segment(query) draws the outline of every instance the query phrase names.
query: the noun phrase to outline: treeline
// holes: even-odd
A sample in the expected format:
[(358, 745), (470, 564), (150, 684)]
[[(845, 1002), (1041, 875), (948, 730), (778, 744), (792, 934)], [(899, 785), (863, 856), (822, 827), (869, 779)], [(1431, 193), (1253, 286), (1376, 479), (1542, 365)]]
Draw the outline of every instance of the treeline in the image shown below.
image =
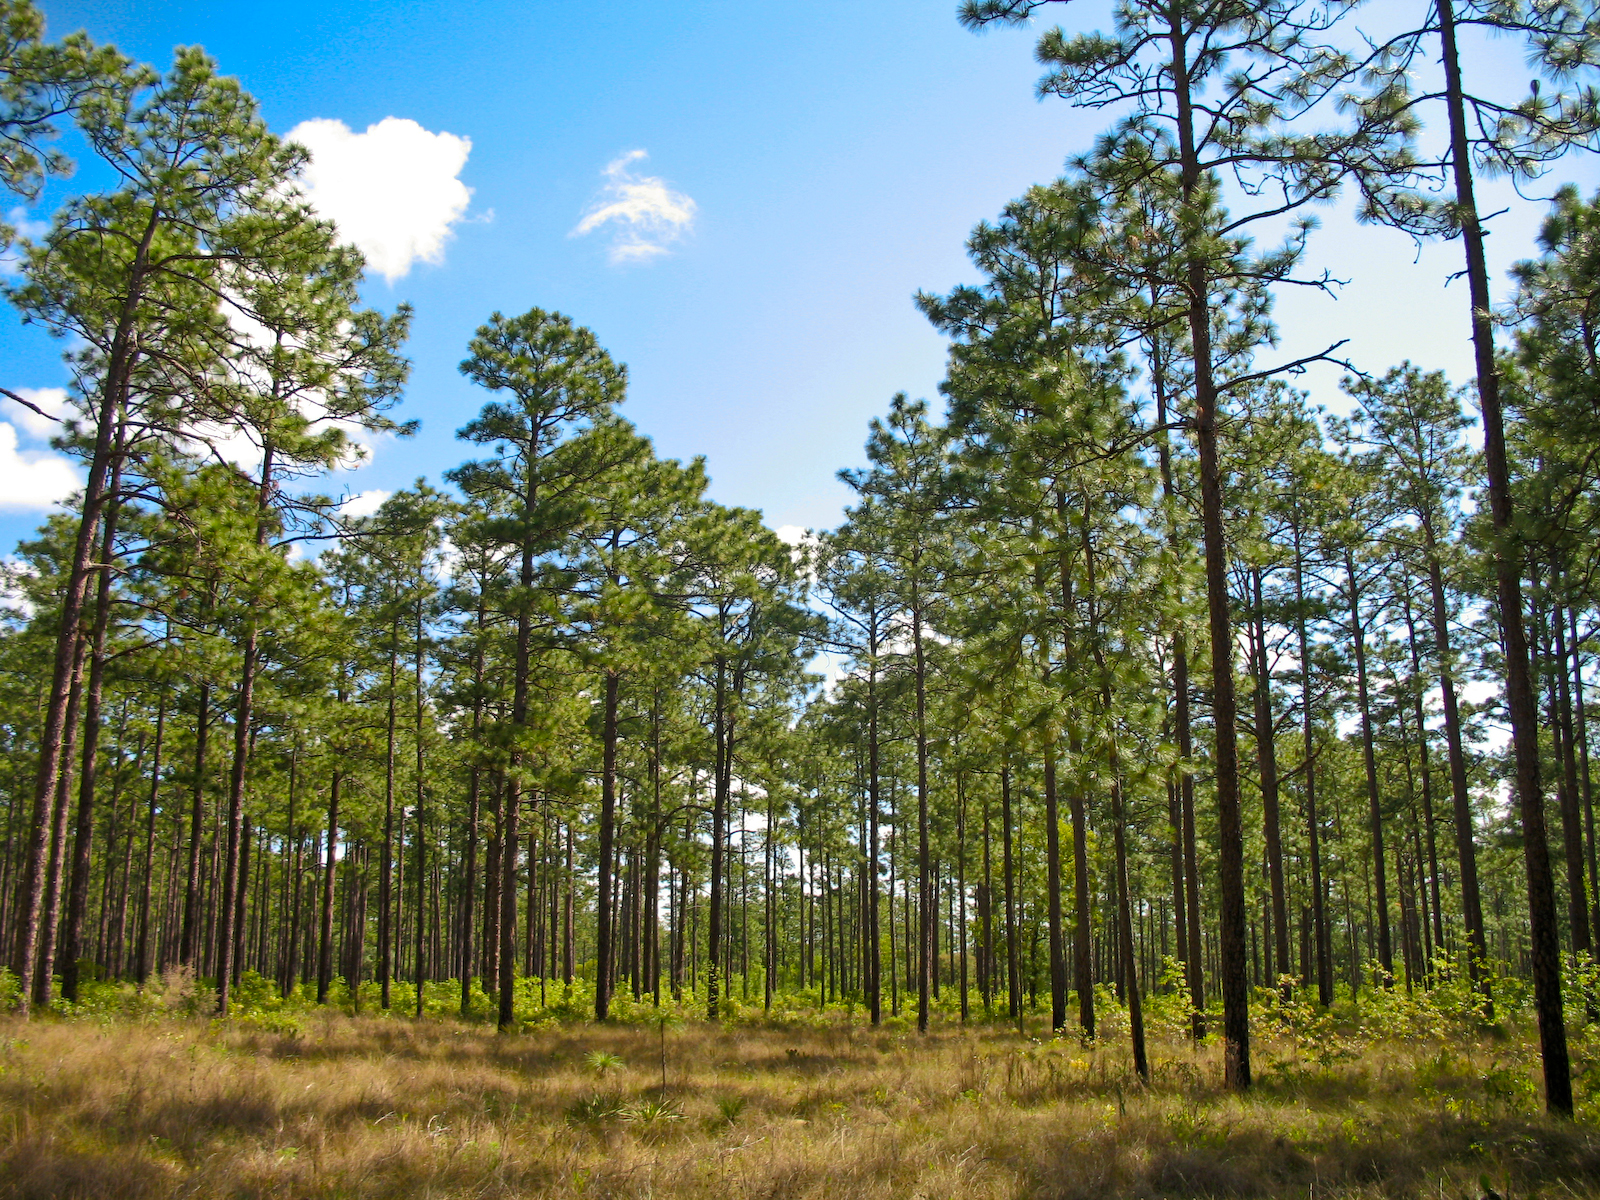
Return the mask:
[[(1032, 1006), (1091, 1038), (1110, 994), (1125, 1014), (1136, 1069), (1148, 1075), (1141, 1002), (1155, 990), (1179, 1000), (1195, 1037), (1221, 1025), (1231, 1083), (1249, 1085), (1249, 1004), (1355, 1001), (1363, 991), (1467, 981), (1488, 1020), (1513, 974), (1532, 980), (1552, 1110), (1571, 1111), (1561, 979), (1600, 939), (1586, 700), (1595, 650), (1595, 206), (1563, 191), (1508, 312), (1491, 310), (1472, 172), (1486, 165), (1526, 176), (1600, 128), (1586, 70), (1595, 32), (1575, 8), (1426, 5), (1415, 30), (1364, 43), (1344, 6), (1282, 1), (1125, 7), (1112, 34), (1042, 37), (1043, 91), (1123, 112), (1094, 150), (978, 228), (969, 245), (980, 282), (918, 301), (952, 345), (943, 418), (901, 396), (872, 428), (843, 524), (790, 548), (749, 512), (708, 501), (703, 463), (662, 460), (619, 412), (627, 377), (588, 330), (551, 311), (488, 319), (461, 368), (489, 394), (441, 491), (422, 480), (359, 518), (314, 485), (397, 422), (408, 316), (360, 306), (361, 261), (295, 192), (303, 152), (270, 136), (250, 99), (195, 50), (160, 75), (78, 38), (51, 44), (27, 4), (8, 0), (0, 70), (6, 187), (26, 198), (62, 163), (48, 138), (69, 119), (116, 183), (64, 203), (6, 291), (20, 316), (68, 339), (74, 403), (56, 442), (85, 466), (85, 489), (18, 551), (0, 657), (6, 843), (0, 853), (0, 938), (20, 1008), (80, 999), (91, 975), (135, 982), (183, 968), (213, 982), (220, 1013), (245, 984), (321, 1003), (427, 1004), (427, 982), (453, 981), (461, 1013), (501, 1024), (592, 987), (593, 1009), (692, 997), (713, 1019), (742, 1004), (862, 1004), (874, 1023), (902, 1011), (1022, 1018)], [(1264, 252), (1249, 240), (1349, 186), (1369, 218), (1464, 244), (1476, 389), (1407, 363), (1379, 376), (1350, 369), (1333, 417), (1285, 381), (1314, 359), (1278, 361), (1270, 293), (1296, 276), (1310, 224)], [(1456, 25), (1490, 26), (1526, 39), (1545, 86), (1516, 101), (1473, 95), (1457, 66)], [(968, 24), (1025, 20), (1037, 5), (994, 1), (965, 8)], [(1447, 149), (1429, 157), (1421, 131), (1435, 108)], [(1442, 55), (1437, 91), (1415, 82)]]

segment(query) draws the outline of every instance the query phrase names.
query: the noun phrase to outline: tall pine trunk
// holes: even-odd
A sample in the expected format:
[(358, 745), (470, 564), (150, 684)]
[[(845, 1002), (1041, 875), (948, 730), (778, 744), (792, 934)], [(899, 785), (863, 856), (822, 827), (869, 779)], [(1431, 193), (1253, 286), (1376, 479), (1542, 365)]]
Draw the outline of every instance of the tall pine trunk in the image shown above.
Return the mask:
[[(1218, 443), (1219, 396), (1215, 386), (1211, 339), (1212, 291), (1202, 250), (1194, 246), (1186, 251), (1187, 312), (1194, 371), (1194, 412), (1192, 423), (1199, 468), (1201, 521), (1209, 623), (1214, 741), (1213, 784), (1217, 809), (1220, 918), (1218, 936), (1220, 987), (1224, 1011), (1224, 1064), (1226, 1085), (1239, 1091), (1251, 1084), (1243, 841), (1233, 666), (1234, 645), (1227, 578), (1228, 550), (1224, 524), (1222, 473)], [(1192, 89), (1186, 43), (1182, 38), (1172, 38), (1171, 83), (1176, 98), (1180, 188), (1183, 206), (1192, 213), (1202, 201), (1202, 173), (1195, 141)]]
[(1313, 935), (1319, 1005), (1325, 1009), (1331, 1006), (1334, 998), (1331, 936), (1326, 911), (1327, 898), (1323, 880), (1321, 856), (1322, 820), (1318, 811), (1316, 785), (1317, 780), (1312, 681), (1312, 663), (1307, 624), (1307, 600), (1305, 590), (1305, 560), (1301, 538), (1300, 515), (1297, 501), (1294, 509), (1292, 530), (1296, 596), (1296, 627), (1301, 676), (1301, 700), (1304, 789), (1306, 809), (1307, 842), (1311, 873)]
[(1552, 698), (1556, 718), (1554, 726), (1559, 744), (1561, 770), (1560, 805), (1569, 890), (1569, 910), (1573, 948), (1575, 955), (1592, 954), (1594, 943), (1589, 924), (1589, 906), (1587, 902), (1581, 808), (1570, 691), (1566, 666), (1567, 654), (1564, 612), (1558, 601), (1551, 605), (1550, 623), (1554, 634), (1554, 660), (1552, 668)]
[(1496, 596), (1505, 646), (1505, 700), (1512, 730), (1516, 799), (1521, 819), (1528, 902), (1531, 964), (1548, 1111), (1569, 1117), (1573, 1110), (1570, 1064), (1563, 1013), (1559, 941), (1540, 773), (1536, 704), (1523, 613), (1521, 576), (1495, 352), (1483, 233), (1476, 208), (1452, 0), (1437, 0), (1451, 143), (1451, 159), (1455, 188), (1455, 216), (1461, 231), (1466, 260), (1490, 513), (1493, 525)]
[(597, 961), (595, 995), (595, 1016), (600, 1021), (608, 1020), (612, 983), (612, 973), (615, 950), (611, 908), (614, 883), (611, 868), (615, 834), (619, 685), (619, 672), (613, 668), (605, 672), (602, 731), (602, 788), (598, 835), (600, 868), (597, 883)]
[(398, 656), (398, 614), (391, 620), (386, 712), (385, 769), (383, 835), (380, 851), (379, 878), (379, 906), (377, 930), (380, 1007), (384, 1012), (390, 1009), (394, 958), (392, 919), (394, 860), (394, 836), (397, 720), (396, 699)]
[[(1274, 717), (1271, 699), (1271, 667), (1268, 659), (1261, 570), (1255, 567), (1252, 572), (1255, 658), (1255, 717), (1260, 781), (1263, 803), (1263, 829), (1269, 877), (1273, 941), (1279, 973), (1291, 976), (1288, 925), (1288, 909), (1284, 876), (1280, 818), (1280, 789), (1276, 750)], [(1281, 997), (1286, 1002), (1292, 999), (1293, 987), (1286, 984), (1281, 988)], [(1266, 984), (1276, 987), (1278, 980), (1269, 978)]]
[(1061, 866), (1054, 731), (1046, 728), (1047, 744), (1043, 753), (1043, 782), (1045, 803), (1047, 904), (1051, 992), (1051, 1028), (1056, 1032), (1066, 1025), (1067, 991), (1064, 955), (1064, 935), (1061, 884)]
[[(1175, 875), (1175, 916), (1178, 923), (1178, 954), (1183, 961), (1191, 1006), (1190, 1033), (1197, 1042), (1206, 1034), (1204, 973), (1201, 949), (1200, 912), (1192, 762), (1193, 749), (1187, 638), (1179, 613), (1171, 641), (1173, 659), (1172, 688), (1178, 755), (1174, 858), (1176, 872), (1182, 870), (1181, 892)], [(1169, 511), (1168, 543), (1176, 559), (1182, 546), (1176, 521), (1177, 495), (1172, 471), (1166, 395), (1166, 367), (1158, 341), (1153, 341), (1150, 361), (1160, 434), (1156, 441), (1163, 498)]]
[[(1074, 927), (1073, 936), (1074, 984), (1078, 1001), (1080, 1036), (1084, 1041), (1092, 1041), (1095, 1035), (1095, 1010), (1093, 986), (1093, 959), (1090, 900), (1090, 887), (1087, 848), (1087, 805), (1083, 780), (1076, 779), (1069, 795), (1069, 809), (1072, 828), (1074, 867)], [(1072, 730), (1069, 734), (1069, 750), (1073, 761), (1082, 761), (1078, 733)]]
[(1008, 1016), (1016, 1019), (1021, 1032), (1023, 1017), (1020, 972), (1020, 953), (1016, 907), (1016, 884), (1013, 838), (1014, 824), (1012, 807), (1009, 763), (1004, 763), (1001, 772), (1003, 860), (1004, 930), (1007, 952), (1007, 968)]
[[(93, 449), (58, 618), (51, 677), (35, 775), (29, 837), (24, 852), (22, 889), (13, 954), (13, 971), (22, 982), (17, 1008), (25, 1017), (29, 1010), (29, 981), (38, 979), (42, 941), (53, 936), (44, 926), (47, 872), (52, 836), (58, 823), (52, 820), (52, 808), (71, 757), (67, 734), (74, 713), (82, 652), (80, 629), (94, 544), (106, 500), (117, 415), (125, 406), (130, 378), (139, 353), (134, 323), (147, 274), (150, 250), (161, 221), (160, 208), (152, 207), (133, 260), (107, 358), (94, 430)], [(49, 969), (44, 970), (46, 991), (49, 985)]]
[(199, 971), (200, 965), (198, 961), (201, 915), (201, 861), (210, 707), (210, 683), (204, 680), (198, 687), (194, 771), (192, 785), (184, 907), (180, 952), (180, 962)]
[(84, 681), (83, 662), (90, 639), (81, 636), (77, 642), (69, 709), (66, 717), (62, 743), (63, 765), (57, 779), (57, 789), (51, 816), (50, 851), (45, 870), (45, 889), (35, 972), (32, 983), (34, 1005), (47, 1006), (51, 998), (59, 921), (63, 859), (67, 837), (67, 820), (71, 790), (75, 774), (71, 765), (76, 749), (82, 709), (81, 702)]
[(1474, 830), (1459, 707), (1455, 684), (1455, 667), (1450, 634), (1448, 608), (1435, 532), (1429, 519), (1421, 524), (1429, 583), (1432, 627), (1442, 705), (1464, 923), (1468, 943), (1467, 958), (1469, 977), (1479, 989), (1488, 1007), (1486, 1016), (1493, 1017), (1489, 975), (1485, 968), (1488, 951), (1477, 869)]
[(150, 972), (151, 930), (151, 907), (155, 854), (155, 836), (160, 789), (165, 727), (167, 693), (163, 689), (158, 698), (157, 719), (153, 746), (150, 793), (148, 801), (142, 876), (138, 909), (138, 933), (135, 968), (135, 983), (142, 989)]
[(106, 657), (106, 644), (111, 618), (115, 542), (120, 505), (121, 450), (125, 432), (119, 422), (103, 511), (100, 561), (97, 565), (96, 605), (89, 650), (89, 677), (85, 695), (79, 792), (74, 831), (73, 857), (62, 949), (62, 998), (75, 1003), (79, 998), (79, 960), (85, 953), (83, 933), (90, 883), (91, 860)]
[(343, 777), (341, 768), (336, 765), (332, 773), (329, 797), (325, 860), (323, 864), (317, 984), (317, 1004), (327, 1004), (333, 972), (333, 926), (341, 786)]
[(1347, 549), (1344, 555), (1353, 647), (1357, 671), (1357, 691), (1371, 843), (1371, 859), (1376, 897), (1377, 946), (1379, 962), (1383, 972), (1382, 986), (1389, 987), (1393, 985), (1393, 959), (1383, 825), (1370, 706), (1364, 625), (1360, 610), (1360, 586), (1351, 552)]
[(707, 1015), (712, 1020), (719, 1018), (722, 982), (723, 896), (725, 858), (724, 850), (728, 797), (724, 774), (724, 764), (730, 756), (728, 745), (730, 734), (727, 710), (727, 666), (720, 654), (715, 665), (714, 706), (714, 750), (715, 754), (711, 832), (707, 949)]
[[(930, 987), (936, 954), (935, 936), (936, 922), (930, 839), (928, 774), (928, 743), (926, 723), (926, 666), (924, 642), (922, 601), (919, 582), (914, 576), (912, 582), (911, 609), (914, 661), (915, 724), (918, 800), (919, 942), (917, 960), (918, 1032), (927, 1033), (930, 1017)], [(913, 564), (913, 572), (920, 570), (920, 561)]]
[[(431, 974), (425, 952), (427, 941), (427, 901), (430, 879), (426, 866), (426, 836), (425, 711), (424, 668), (425, 652), (424, 627), (424, 582), (419, 576), (414, 618), (414, 654), (413, 667), (415, 700), (414, 711), (415, 760), (414, 795), (417, 846), (416, 851), (418, 901), (415, 952), (416, 1005), (415, 1014), (420, 1019), (423, 1014), (425, 983)], [(434, 913), (437, 919), (437, 899), (435, 895)]]

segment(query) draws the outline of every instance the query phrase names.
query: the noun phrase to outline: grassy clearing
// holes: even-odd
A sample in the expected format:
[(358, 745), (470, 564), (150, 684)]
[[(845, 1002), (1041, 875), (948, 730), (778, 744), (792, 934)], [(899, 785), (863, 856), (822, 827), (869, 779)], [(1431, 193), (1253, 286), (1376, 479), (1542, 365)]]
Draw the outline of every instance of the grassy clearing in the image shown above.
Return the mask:
[(1531, 1052), (1521, 1037), (1450, 1047), (1423, 1038), (1348, 1045), (1332, 1056), (1295, 1041), (1257, 1038), (1258, 1088), (1244, 1101), (1222, 1092), (1218, 1050), (1164, 1037), (1153, 1047), (1157, 1078), (1148, 1090), (1133, 1083), (1121, 1044), (1088, 1051), (1071, 1042), (1037, 1043), (997, 1029), (943, 1028), (926, 1038), (844, 1022), (729, 1028), (690, 1023), (665, 1031), (667, 1088), (661, 1090), (661, 1032), (647, 1027), (572, 1024), (504, 1037), (476, 1025), (322, 1014), (285, 1025), (188, 1019), (0, 1021), (0, 1197), (491, 1197), (510, 1196), (930, 1198), (1218, 1196), (1600, 1196), (1600, 1130), (1591, 1117), (1563, 1126), (1538, 1116)]

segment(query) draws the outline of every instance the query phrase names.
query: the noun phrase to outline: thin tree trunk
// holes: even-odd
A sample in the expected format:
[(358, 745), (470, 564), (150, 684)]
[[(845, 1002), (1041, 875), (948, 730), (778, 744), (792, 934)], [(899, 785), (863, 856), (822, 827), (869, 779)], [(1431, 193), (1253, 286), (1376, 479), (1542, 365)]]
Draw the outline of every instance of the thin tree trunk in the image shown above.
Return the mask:
[[(1174, 818), (1175, 912), (1179, 958), (1183, 960), (1191, 1005), (1191, 1035), (1198, 1042), (1206, 1033), (1203, 963), (1200, 948), (1200, 913), (1192, 770), (1190, 766), (1193, 751), (1187, 638), (1179, 616), (1172, 636), (1174, 717), (1179, 761), (1177, 772), (1177, 805)], [(1150, 364), (1160, 432), (1156, 445), (1164, 499), (1169, 510), (1168, 540), (1176, 555), (1179, 551), (1180, 532), (1175, 518), (1177, 495), (1172, 471), (1166, 397), (1166, 369), (1159, 341), (1152, 338)], [(1181, 866), (1183, 874), (1182, 892), (1176, 876)]]
[(994, 896), (992, 866), (990, 797), (985, 789), (983, 804), (983, 878), (979, 918), (981, 924), (980, 985), (986, 1015), (991, 1017), (996, 987), (996, 970), (993, 920)]
[(157, 718), (152, 757), (151, 785), (148, 803), (143, 860), (144, 865), (139, 902), (138, 923), (139, 930), (136, 954), (135, 977), (137, 985), (142, 989), (150, 972), (150, 928), (156, 820), (160, 793), (160, 777), (164, 739), (167, 694), (164, 690), (159, 693)]
[(516, 775), (506, 778), (500, 839), (501, 850), (499, 899), (500, 911), (498, 926), (498, 1028), (503, 1032), (511, 1030), (515, 1019), (515, 963), (517, 918), (516, 872), (518, 844), (517, 840), (521, 785)]
[(62, 949), (62, 997), (75, 1004), (79, 997), (79, 959), (84, 956), (83, 933), (90, 883), (95, 800), (107, 640), (111, 615), (116, 532), (120, 508), (121, 452), (124, 439), (124, 428), (119, 422), (102, 519), (102, 534), (95, 609), (89, 652), (90, 659), (83, 720), (83, 742), (66, 921)]
[(1363, 759), (1369, 812), (1372, 864), (1376, 894), (1377, 943), (1379, 962), (1384, 974), (1382, 986), (1389, 987), (1393, 985), (1393, 963), (1383, 826), (1370, 707), (1365, 647), (1365, 630), (1360, 611), (1360, 588), (1351, 551), (1347, 549), (1344, 556), (1350, 610), (1351, 630), (1357, 673), (1358, 706), (1361, 725)]
[[(236, 970), (234, 917), (237, 897), (242, 896), (241, 869), (243, 807), (246, 776), (252, 739), (251, 734), (254, 688), (259, 656), (259, 631), (257, 614), (252, 610), (248, 616), (243, 649), (234, 730), (234, 749), (228, 800), (228, 835), (221, 906), (223, 920), (220, 932), (221, 958), (218, 975), (218, 1012), (227, 1015), (232, 980)], [(265, 443), (258, 491), (255, 542), (257, 554), (261, 553), (267, 542), (268, 530), (267, 518), (273, 492), (273, 447), (270, 440)]]
[(1145, 1085), (1150, 1083), (1150, 1069), (1147, 1057), (1138, 968), (1133, 939), (1125, 831), (1125, 817), (1118, 759), (1113, 733), (1108, 765), (1111, 775), (1111, 793), (1113, 814), (1113, 837), (1116, 857), (1118, 921), (1120, 933), (1120, 956), (1129, 1018), (1131, 1045), (1136, 1074)]
[(1589, 926), (1589, 907), (1586, 894), (1581, 809), (1570, 690), (1566, 666), (1567, 654), (1564, 614), (1560, 603), (1552, 603), (1551, 615), (1555, 644), (1553, 679), (1554, 686), (1555, 730), (1560, 749), (1561, 782), (1560, 803), (1569, 891), (1569, 910), (1574, 955), (1592, 954), (1594, 943)]
[(1311, 682), (1312, 663), (1306, 617), (1307, 604), (1304, 585), (1304, 556), (1301, 541), (1300, 513), (1297, 499), (1293, 514), (1293, 544), (1294, 550), (1298, 648), (1301, 672), (1303, 763), (1308, 849), (1311, 873), (1313, 933), (1319, 1005), (1326, 1010), (1332, 1005), (1334, 996), (1331, 934), (1326, 912), (1326, 893), (1323, 880), (1321, 857), (1322, 826), (1317, 806), (1313, 697)]
[(461, 981), (460, 1011), (463, 1019), (470, 1015), (472, 983), (475, 963), (473, 902), (475, 897), (480, 815), (481, 768), (474, 763), (469, 774), (466, 847), (464, 852), (462, 906), (460, 921), (460, 943), (455, 960), (460, 963)]
[(959, 943), (952, 941), (952, 949), (958, 951), (960, 956), (958, 983), (959, 990), (961, 1023), (966, 1024), (970, 1017), (969, 1007), (966, 874), (966, 797), (962, 777), (958, 774), (956, 782), (957, 790), (957, 927), (959, 934)]
[(482, 946), (482, 973), (485, 991), (494, 1000), (498, 1011), (499, 949), (500, 890), (503, 872), (500, 865), (500, 832), (503, 825), (503, 811), (505, 784), (505, 773), (497, 770), (492, 778), (491, 795), (491, 835), (486, 849)]
[[(1287, 905), (1280, 824), (1280, 793), (1271, 692), (1271, 670), (1267, 653), (1261, 570), (1252, 569), (1256, 685), (1254, 703), (1260, 779), (1263, 801), (1263, 826), (1271, 899), (1271, 919), (1278, 969), (1287, 978), (1290, 974)], [(1293, 999), (1293, 986), (1285, 983), (1279, 991), (1285, 1003)], [(1276, 987), (1280, 980), (1269, 977), (1266, 984)]]
[[(1074, 875), (1074, 985), (1078, 1000), (1080, 1036), (1085, 1042), (1093, 1040), (1095, 1033), (1095, 1006), (1094, 1001), (1089, 869), (1087, 854), (1087, 819), (1084, 787), (1081, 780), (1075, 780), (1069, 796), (1069, 806), (1073, 837)], [(1069, 734), (1069, 749), (1073, 761), (1079, 761), (1082, 750), (1075, 732)]]
[(1008, 1015), (1018, 1021), (1020, 1033), (1023, 1019), (1020, 983), (1020, 953), (1015, 903), (1015, 867), (1013, 841), (1013, 821), (1009, 764), (1001, 765), (1003, 864), (1004, 917), (1007, 963)]
[(199, 970), (198, 955), (199, 951), (201, 855), (203, 829), (205, 780), (210, 708), (210, 684), (202, 681), (199, 688), (195, 748), (195, 762), (191, 804), (189, 843), (180, 962)]
[(1575, 734), (1579, 754), (1580, 774), (1586, 830), (1586, 842), (1592, 907), (1591, 912), (1597, 942), (1600, 942), (1600, 868), (1597, 864), (1596, 840), (1588, 746), (1588, 737), (1580, 644), (1576, 610), (1569, 607), (1572, 665), (1572, 684), (1575, 706)]
[(1402, 594), (1412, 672), (1412, 701), (1418, 736), (1420, 773), (1427, 837), (1427, 857), (1429, 865), (1434, 942), (1438, 951), (1443, 951), (1445, 941), (1440, 892), (1440, 874), (1437, 854), (1435, 814), (1433, 804), (1432, 773), (1424, 708), (1421, 665), (1410, 595), (1403, 587)]
[(569, 990), (573, 982), (575, 970), (574, 923), (574, 888), (575, 884), (573, 831), (570, 821), (565, 824), (565, 852), (564, 875), (565, 881), (562, 917), (562, 972), (564, 984)]
[(378, 977), (380, 989), (380, 1007), (384, 1012), (390, 1009), (394, 956), (392, 920), (394, 860), (394, 835), (397, 719), (396, 700), (398, 656), (398, 615), (391, 621), (386, 716), (384, 816), (379, 869), (378, 958)]
[(1493, 523), (1497, 598), (1505, 645), (1505, 700), (1511, 726), (1528, 895), (1530, 954), (1548, 1111), (1567, 1117), (1573, 1112), (1570, 1065), (1563, 1014), (1560, 955), (1540, 771), (1536, 704), (1523, 619), (1522, 590), (1492, 326), (1492, 314), (1482, 232), (1475, 203), (1452, 0), (1437, 0), (1451, 139), (1451, 156), (1456, 194), (1454, 216), (1459, 223), (1466, 257), (1490, 514)]
[[(1187, 253), (1187, 308), (1194, 369), (1193, 427), (1199, 468), (1201, 521), (1209, 621), (1214, 732), (1213, 783), (1218, 816), (1220, 986), (1224, 1011), (1224, 1060), (1226, 1085), (1239, 1091), (1251, 1084), (1242, 818), (1240, 810), (1235, 688), (1233, 673), (1234, 644), (1227, 577), (1229, 551), (1224, 526), (1223, 491), (1217, 429), (1219, 400), (1213, 377), (1211, 334), (1213, 316), (1211, 287), (1202, 253), (1196, 247)], [(1202, 176), (1194, 135), (1190, 68), (1183, 39), (1172, 39), (1172, 86), (1178, 104), (1179, 180), (1185, 209), (1200, 203)]]
[[(1043, 775), (1046, 833), (1047, 897), (1052, 1008), (1052, 1030), (1059, 1031), (1066, 1025), (1066, 991), (1061, 884), (1061, 869), (1055, 752), (1053, 745), (1047, 745), (1043, 757)], [(1076, 862), (1077, 843), (1076, 839), (1077, 819), (1074, 815), (1074, 851)], [(1046, 737), (1053, 742), (1054, 733), (1047, 730)]]
[[(126, 729), (128, 703), (125, 699), (120, 719), (116, 753), (112, 768), (112, 780), (106, 850), (103, 856), (98, 951), (94, 956), (118, 982), (123, 976), (124, 934), (127, 915), (134, 825), (133, 811), (134, 803), (131, 797), (127, 813), (123, 812), (120, 801), (123, 778), (123, 740)], [(133, 778), (138, 779), (143, 773), (144, 737), (140, 734), (133, 762)], [(125, 821), (128, 830), (121, 838), (120, 884), (117, 878), (118, 836)]]
[(242, 819), (236, 882), (231, 913), (227, 977), (231, 986), (236, 986), (242, 973), (245, 938), (246, 899), (248, 892), (252, 825), (247, 813)]
[(728, 757), (728, 738), (726, 662), (719, 654), (714, 669), (714, 747), (715, 757), (711, 833), (707, 961), (707, 1014), (713, 1021), (719, 1018), (722, 978), (724, 839), (728, 799), (723, 766)]
[[(38, 979), (42, 941), (51, 934), (44, 928), (47, 874), (52, 836), (57, 834), (60, 822), (52, 820), (53, 804), (62, 793), (61, 778), (72, 758), (67, 728), (74, 723), (83, 648), (81, 624), (93, 549), (108, 491), (106, 485), (113, 459), (113, 437), (120, 425), (117, 418), (126, 401), (128, 381), (139, 352), (134, 328), (151, 246), (162, 218), (158, 208), (152, 208), (135, 255), (111, 343), (95, 424), (95, 437), (74, 544), (59, 612), (50, 685), (36, 771), (28, 843), (25, 849), (22, 892), (13, 957), (14, 972), (21, 982), (17, 1010), (25, 1017), (29, 1011), (29, 981)], [(48, 992), (50, 972), (47, 968), (42, 974)]]
[(333, 919), (335, 894), (340, 792), (342, 777), (341, 767), (335, 766), (331, 779), (326, 837), (326, 855), (322, 876), (322, 896), (317, 987), (317, 1001), (319, 1005), (327, 1003), (333, 970)]
[(926, 727), (926, 666), (924, 645), (922, 600), (917, 579), (913, 576), (911, 606), (914, 659), (915, 717), (918, 798), (919, 950), (917, 960), (918, 1032), (927, 1033), (930, 1017), (930, 983), (936, 954), (930, 838), (928, 772), (928, 743)]
[(67, 818), (74, 773), (71, 765), (76, 752), (81, 710), (81, 698), (84, 682), (83, 661), (90, 639), (81, 636), (77, 643), (75, 669), (71, 693), (71, 706), (66, 716), (62, 746), (62, 766), (57, 779), (57, 791), (51, 816), (51, 842), (46, 870), (42, 923), (38, 938), (37, 959), (32, 985), (34, 1005), (44, 1006), (50, 1003), (56, 954), (56, 939), (58, 934), (63, 862), (67, 837)]
[(868, 806), (870, 847), (867, 877), (868, 889), (868, 947), (867, 954), (868, 976), (867, 983), (871, 1025), (881, 1025), (882, 1015), (880, 901), (878, 873), (880, 858), (880, 748), (878, 722), (877, 667), (878, 644), (875, 619), (869, 645), (868, 698)]
[(1485, 969), (1488, 951), (1477, 871), (1473, 820), (1455, 679), (1455, 671), (1442, 569), (1431, 521), (1422, 522), (1424, 550), (1427, 561), (1435, 651), (1437, 658), (1452, 801), (1452, 808), (1465, 930), (1468, 942), (1467, 961), (1469, 976), (1484, 998), (1486, 1020), (1493, 1017), (1490, 977)]
[(419, 1020), (423, 1016), (425, 984), (431, 975), (425, 955), (427, 923), (427, 900), (429, 877), (426, 864), (426, 836), (425, 709), (424, 668), (425, 653), (424, 620), (425, 582), (419, 565), (414, 628), (414, 658), (413, 665), (415, 700), (414, 712), (415, 766), (414, 795), (417, 846), (416, 850), (418, 902), (415, 950), (416, 972), (416, 1015)]
[(304, 838), (295, 820), (297, 795), (299, 740), (297, 736), (291, 748), (288, 788), (287, 836), (293, 840), (292, 878), (289, 890), (290, 895), (289, 924), (282, 988), (282, 994), (287, 997), (293, 994), (298, 985), (301, 930), (302, 854)]
[(615, 835), (617, 730), (620, 675), (614, 667), (605, 672), (602, 738), (602, 789), (598, 836), (600, 869), (597, 882), (597, 962), (595, 996), (596, 1020), (608, 1020), (614, 952), (614, 937), (610, 909), (613, 891), (611, 864)]

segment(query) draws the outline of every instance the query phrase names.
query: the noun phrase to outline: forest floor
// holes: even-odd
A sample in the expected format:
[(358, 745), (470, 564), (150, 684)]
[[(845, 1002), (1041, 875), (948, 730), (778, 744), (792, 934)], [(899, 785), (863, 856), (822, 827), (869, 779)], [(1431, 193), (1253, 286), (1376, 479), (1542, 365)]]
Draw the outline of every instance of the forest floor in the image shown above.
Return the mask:
[(1557, 1123), (1539, 1115), (1534, 1056), (1524, 1033), (1449, 1045), (1425, 1038), (1277, 1037), (1259, 1026), (1253, 1044), (1257, 1086), (1243, 1099), (1221, 1088), (1219, 1049), (1164, 1035), (1152, 1040), (1153, 1085), (1137, 1086), (1122, 1042), (1087, 1051), (1075, 1041), (1034, 1041), (997, 1026), (938, 1028), (927, 1037), (840, 1020), (784, 1025), (561, 1025), (503, 1037), (480, 1025), (324, 1014), (287, 1023), (185, 1019), (0, 1019), (0, 1198), (84, 1197), (682, 1197), (859, 1198), (1366, 1197), (1600, 1196), (1600, 1124), (1584, 1102), (1577, 1122)]

